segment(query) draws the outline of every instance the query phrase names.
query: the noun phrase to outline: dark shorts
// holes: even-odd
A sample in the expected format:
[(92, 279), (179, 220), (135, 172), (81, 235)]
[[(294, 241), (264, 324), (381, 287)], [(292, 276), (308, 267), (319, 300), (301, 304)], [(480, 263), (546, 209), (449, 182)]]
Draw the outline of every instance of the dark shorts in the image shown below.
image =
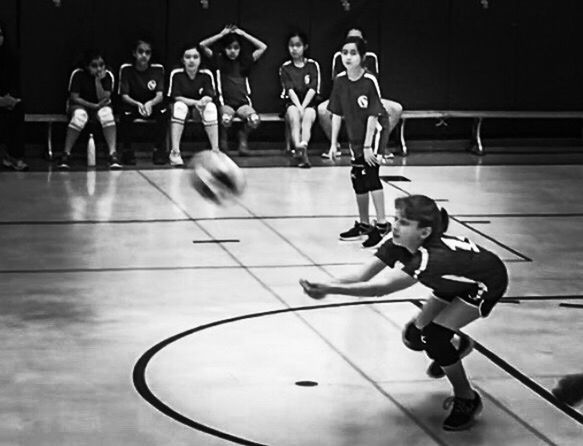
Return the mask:
[(480, 316), (484, 318), (488, 316), (496, 304), (498, 303), (505, 293), (508, 285), (508, 277), (506, 269), (502, 262), (500, 261), (501, 266), (496, 268), (496, 280), (492, 282), (489, 286), (482, 284), (473, 284), (464, 291), (455, 295), (442, 295), (434, 293), (435, 297), (450, 303), (457, 298), (469, 305), (478, 309)]

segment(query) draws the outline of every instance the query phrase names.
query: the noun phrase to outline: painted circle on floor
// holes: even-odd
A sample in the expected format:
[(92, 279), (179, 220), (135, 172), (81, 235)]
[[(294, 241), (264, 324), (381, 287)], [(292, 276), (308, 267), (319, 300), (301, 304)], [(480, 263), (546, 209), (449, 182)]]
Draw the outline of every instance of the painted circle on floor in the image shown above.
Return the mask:
[[(164, 402), (153, 392), (146, 379), (146, 371), (152, 359), (166, 348), (189, 336), (221, 326), (247, 320), (290, 313), (336, 308), (341, 308), (376, 304), (414, 302), (418, 299), (405, 298), (403, 299), (394, 299), (367, 301), (349, 302), (322, 305), (288, 308), (249, 314), (233, 317), (198, 326), (182, 332), (163, 340), (146, 351), (137, 361), (133, 370), (133, 383), (138, 393), (149, 403), (165, 415), (191, 428), (237, 444), (252, 445), (266, 445), (207, 425), (187, 416), (179, 410)], [(318, 382), (311, 380), (304, 379), (289, 383), (292, 387), (301, 386), (317, 388)]]

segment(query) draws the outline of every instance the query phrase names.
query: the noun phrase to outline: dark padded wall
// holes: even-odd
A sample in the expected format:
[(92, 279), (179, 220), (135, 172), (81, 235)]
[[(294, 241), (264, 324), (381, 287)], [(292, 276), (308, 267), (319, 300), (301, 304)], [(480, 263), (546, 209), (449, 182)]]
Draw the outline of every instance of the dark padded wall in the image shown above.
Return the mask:
[(24, 95), (29, 112), (62, 112), (69, 73), (82, 51), (88, 47), (100, 47), (116, 73), (120, 63), (129, 60), (132, 40), (145, 33), (153, 37), (157, 58), (169, 68), (176, 65), (180, 48), (187, 41), (198, 41), (218, 31), (227, 23), (235, 23), (269, 44), (269, 49), (256, 67), (251, 79), (255, 105), (261, 112), (278, 111), (279, 87), (277, 69), (286, 56), (285, 37), (296, 26), (309, 34), (312, 56), (321, 63), (324, 94), (330, 92), (330, 58), (338, 48), (347, 29), (354, 25), (364, 29), (371, 50), (380, 54), (382, 96), (398, 99), (408, 109), (446, 108), (481, 109), (581, 109), (583, 100), (583, 61), (580, 43), (583, 39), (583, 3), (579, 0), (491, 0), (489, 9), (482, 8), (480, 0), (351, 0), (352, 10), (345, 13), (339, 0), (209, 0), (211, 8), (204, 10), (198, 0), (63, 0), (63, 7), (55, 8), (50, 0), (1, 0), (0, 18), (15, 37), (20, 33)]

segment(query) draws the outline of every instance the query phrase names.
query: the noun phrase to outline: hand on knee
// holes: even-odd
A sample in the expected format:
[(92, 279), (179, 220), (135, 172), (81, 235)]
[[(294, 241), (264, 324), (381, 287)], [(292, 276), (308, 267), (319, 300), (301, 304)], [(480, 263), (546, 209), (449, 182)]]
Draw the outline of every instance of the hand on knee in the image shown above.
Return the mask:
[(425, 348), (428, 357), (432, 359), (443, 368), (454, 364), (460, 360), (459, 352), (453, 345), (451, 341), (454, 335), (454, 331), (432, 322), (423, 329), (421, 333)]
[(257, 129), (259, 126), (261, 122), (259, 115), (255, 113), (254, 113), (250, 115), (247, 120), (248, 126), (252, 129)]

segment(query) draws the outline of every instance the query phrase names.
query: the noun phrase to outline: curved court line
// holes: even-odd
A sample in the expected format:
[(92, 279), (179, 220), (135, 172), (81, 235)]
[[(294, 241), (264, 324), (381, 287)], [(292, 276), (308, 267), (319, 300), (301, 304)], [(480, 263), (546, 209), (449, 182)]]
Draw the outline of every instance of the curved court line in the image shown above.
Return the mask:
[(346, 307), (385, 303), (413, 303), (419, 299), (408, 298), (398, 299), (370, 300), (361, 301), (287, 308), (243, 315), (208, 323), (179, 333), (160, 342), (149, 349), (139, 358), (134, 367), (132, 375), (134, 386), (139, 394), (154, 407), (167, 416), (191, 428), (238, 444), (260, 446), (268, 446), (265, 444), (252, 441), (205, 425), (183, 415), (173, 409), (158, 398), (150, 389), (147, 383), (145, 375), (148, 364), (156, 354), (169, 345), (185, 337), (204, 330), (218, 326), (243, 320), (286, 313), (324, 309), (329, 308)]

